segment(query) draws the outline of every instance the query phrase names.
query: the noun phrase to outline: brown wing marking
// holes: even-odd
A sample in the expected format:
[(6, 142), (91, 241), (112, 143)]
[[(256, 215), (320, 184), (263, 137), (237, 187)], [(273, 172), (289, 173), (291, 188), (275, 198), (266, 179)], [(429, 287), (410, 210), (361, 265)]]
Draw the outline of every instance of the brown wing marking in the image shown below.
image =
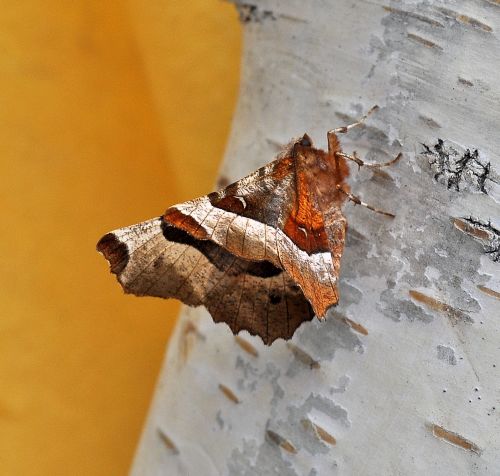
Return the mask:
[[(206, 216), (202, 221), (198, 221), (189, 214), (182, 212), (175, 207), (171, 207), (164, 213), (163, 219), (168, 222), (175, 226), (188, 232), (192, 236), (198, 239), (207, 239), (208, 235), (202, 225), (206, 217), (210, 214), (212, 210), (209, 210)], [(197, 209), (194, 207), (193, 212)]]

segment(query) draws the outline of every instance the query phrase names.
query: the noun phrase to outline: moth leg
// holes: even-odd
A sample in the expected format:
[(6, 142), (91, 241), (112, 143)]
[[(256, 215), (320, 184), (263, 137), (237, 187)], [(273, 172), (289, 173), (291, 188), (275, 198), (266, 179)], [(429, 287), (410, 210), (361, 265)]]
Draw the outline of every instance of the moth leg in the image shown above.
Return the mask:
[(348, 160), (355, 162), (359, 167), (364, 166), (370, 168), (380, 168), (393, 165), (395, 163), (400, 160), (403, 154), (399, 153), (395, 158), (389, 161), (381, 163), (366, 162), (359, 158), (355, 152), (351, 155), (340, 152), (335, 152), (335, 154)]
[(374, 112), (379, 109), (379, 105), (375, 105), (363, 116), (356, 122), (349, 125), (333, 129), (327, 132), (327, 137), (329, 153), (331, 155), (340, 150), (340, 145), (339, 140), (337, 136), (338, 133), (347, 133), (351, 129), (358, 126), (362, 125), (367, 118)]
[(338, 190), (345, 194), (353, 203), (361, 205), (377, 213), (393, 218), (395, 218), (395, 215), (391, 213), (378, 209), (364, 202), (358, 197), (345, 190), (340, 186), (342, 185), (337, 184), (336, 186), (337, 190)]
[(374, 112), (379, 109), (379, 105), (374, 105), (368, 112), (357, 121), (349, 125), (333, 129), (328, 132), (327, 131), (327, 135), (331, 134), (342, 133), (346, 133), (351, 129), (358, 126), (362, 125), (367, 118)]

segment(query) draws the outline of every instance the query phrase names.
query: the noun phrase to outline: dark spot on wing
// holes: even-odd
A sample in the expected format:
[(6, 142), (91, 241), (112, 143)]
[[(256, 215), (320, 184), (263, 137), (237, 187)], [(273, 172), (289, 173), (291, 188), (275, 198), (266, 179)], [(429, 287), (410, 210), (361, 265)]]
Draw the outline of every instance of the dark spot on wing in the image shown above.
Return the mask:
[(271, 304), (279, 304), (281, 301), (281, 296), (274, 293), (271, 293), (269, 297), (270, 299)]

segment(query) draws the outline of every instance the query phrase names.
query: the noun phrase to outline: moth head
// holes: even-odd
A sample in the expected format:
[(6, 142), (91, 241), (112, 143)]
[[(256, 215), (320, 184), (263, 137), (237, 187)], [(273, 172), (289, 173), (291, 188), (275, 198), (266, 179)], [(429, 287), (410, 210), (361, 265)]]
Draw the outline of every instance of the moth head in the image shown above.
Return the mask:
[(300, 154), (300, 152), (304, 150), (304, 148), (312, 148), (313, 144), (311, 138), (306, 134), (302, 135), (301, 137), (294, 139), (291, 143), (290, 142), (292, 155), (296, 157), (296, 156)]
[(304, 134), (301, 138), (297, 140), (297, 143), (303, 147), (312, 147), (312, 141), (310, 137), (306, 134)]
[(281, 159), (287, 157), (296, 157), (302, 153), (305, 150), (313, 148), (313, 144), (311, 138), (306, 134), (301, 135), (303, 136), (293, 138), (287, 145), (283, 147), (279, 153), (276, 158)]

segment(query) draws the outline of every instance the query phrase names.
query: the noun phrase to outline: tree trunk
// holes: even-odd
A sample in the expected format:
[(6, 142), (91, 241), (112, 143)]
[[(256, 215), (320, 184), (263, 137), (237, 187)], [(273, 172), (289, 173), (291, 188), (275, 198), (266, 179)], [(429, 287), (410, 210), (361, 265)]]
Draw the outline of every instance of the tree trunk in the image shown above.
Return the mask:
[(377, 103), (381, 108), (364, 126), (341, 137), (344, 148), (372, 161), (385, 161), (402, 150), (405, 156), (397, 165), (380, 171), (351, 168), (351, 190), (371, 204), (396, 214), (394, 221), (349, 203), (344, 207), (349, 226), (340, 279), (340, 303), (324, 320), (303, 323), (290, 344), (280, 340), (267, 347), (244, 331), (236, 339), (225, 324), (215, 324), (204, 308), (184, 309), (169, 348), (156, 393), (132, 469), (132, 475), (413, 475), (500, 475), (500, 206), (500, 133), (500, 5), (497, 0), (457, 1), (349, 1), (254, 0), (252, 4), (235, 2), (246, 28), (240, 99), (221, 174), (220, 185), (241, 177), (271, 160), (281, 144), (307, 131), (318, 146), (326, 147), (326, 130), (352, 122)]

